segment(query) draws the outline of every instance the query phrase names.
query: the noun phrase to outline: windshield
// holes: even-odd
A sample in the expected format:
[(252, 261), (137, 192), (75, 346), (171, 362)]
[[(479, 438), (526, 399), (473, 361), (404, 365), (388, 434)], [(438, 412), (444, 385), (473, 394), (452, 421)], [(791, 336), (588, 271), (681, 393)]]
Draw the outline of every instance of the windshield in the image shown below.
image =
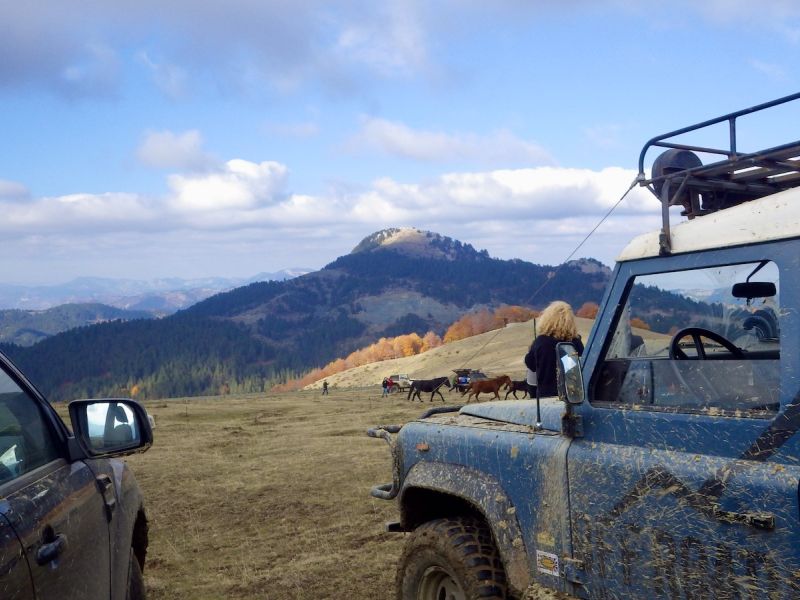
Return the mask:
[[(608, 357), (668, 355), (671, 338), (681, 330), (690, 327), (701, 328), (719, 334), (740, 348), (749, 351), (779, 349), (779, 291), (777, 266), (773, 262), (751, 263), (637, 277), (628, 299), (623, 317), (618, 327)], [(746, 299), (733, 296), (734, 285), (745, 283), (752, 273), (751, 282), (772, 283), (775, 290), (775, 296)], [(690, 340), (680, 340), (678, 346), (695, 357), (698, 350)], [(719, 343), (709, 339), (701, 339), (703, 348), (712, 353), (720, 348)]]
[(600, 401), (693, 411), (713, 409), (759, 413), (773, 413), (778, 407), (780, 348), (780, 291), (777, 265), (768, 261), (641, 276), (635, 278), (606, 353), (596, 388), (596, 397)]

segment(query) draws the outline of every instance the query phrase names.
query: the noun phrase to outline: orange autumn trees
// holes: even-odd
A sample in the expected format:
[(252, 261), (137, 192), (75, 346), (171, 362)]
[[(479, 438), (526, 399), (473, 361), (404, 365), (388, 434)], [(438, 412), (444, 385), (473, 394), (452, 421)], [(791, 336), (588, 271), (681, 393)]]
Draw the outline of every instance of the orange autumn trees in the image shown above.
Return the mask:
[(390, 359), (412, 356), (436, 347), (442, 345), (442, 340), (435, 332), (429, 331), (422, 338), (416, 332), (391, 338), (381, 338), (376, 342), (364, 348), (354, 351), (346, 357), (337, 359), (320, 368), (314, 369), (301, 377), (273, 387), (274, 391), (290, 391), (299, 389), (314, 382), (337, 373), (359, 366)]
[(594, 302), (586, 302), (574, 313), (577, 317), (594, 319), (597, 315), (599, 311), (599, 305)]
[(436, 333), (429, 331), (422, 337), (415, 333), (389, 338), (381, 338), (376, 342), (364, 348), (355, 351), (344, 358), (339, 358), (327, 364), (323, 367), (314, 369), (297, 379), (273, 386), (274, 391), (292, 391), (351, 368), (390, 359), (416, 355), (447, 343), (503, 327), (508, 323), (528, 321), (539, 313), (520, 306), (503, 305), (492, 312), (486, 309), (465, 315), (452, 324), (446, 332), (444, 338), (440, 338)]
[(486, 309), (465, 315), (450, 326), (443, 337), (444, 343), (448, 343), (504, 327), (507, 323), (528, 321), (539, 314), (535, 311), (519, 306), (510, 306), (504, 305), (496, 309), (493, 313)]

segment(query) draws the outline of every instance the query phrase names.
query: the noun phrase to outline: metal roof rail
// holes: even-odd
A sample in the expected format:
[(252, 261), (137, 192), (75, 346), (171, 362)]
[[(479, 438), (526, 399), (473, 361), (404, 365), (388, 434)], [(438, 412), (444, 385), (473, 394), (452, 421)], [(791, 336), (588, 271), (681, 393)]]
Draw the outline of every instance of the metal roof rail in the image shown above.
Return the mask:
[[(737, 149), (737, 118), (800, 99), (799, 92), (794, 94), (725, 115), (654, 137), (645, 144), (640, 154), (638, 180), (639, 185), (648, 188), (662, 203), (662, 230), (660, 238), (661, 255), (671, 253), (669, 206), (683, 206), (682, 214), (690, 219), (800, 185), (800, 140), (755, 152), (742, 153)], [(729, 127), (729, 147), (724, 149), (682, 144), (669, 140), (683, 134), (728, 121)], [(644, 173), (645, 154), (654, 146), (669, 149), (654, 160), (650, 179)], [(695, 152), (724, 156), (723, 160), (703, 165)]]

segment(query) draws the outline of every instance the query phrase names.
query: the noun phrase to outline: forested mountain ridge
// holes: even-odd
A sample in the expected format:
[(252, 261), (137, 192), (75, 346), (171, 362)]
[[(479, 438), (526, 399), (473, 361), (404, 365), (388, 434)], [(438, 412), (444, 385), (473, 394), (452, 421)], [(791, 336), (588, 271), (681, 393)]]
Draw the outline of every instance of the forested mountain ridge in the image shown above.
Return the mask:
[(97, 303), (87, 303), (85, 304), (65, 304), (45, 310), (32, 310), (10, 309), (0, 310), (0, 342), (16, 344), (22, 346), (30, 346), (49, 336), (77, 327), (115, 320), (128, 320), (154, 318), (150, 312), (136, 310), (126, 310)]
[(228, 391), (260, 391), (277, 381), (326, 363), (386, 336), (432, 330), (440, 333), (462, 314), (480, 308), (511, 304), (541, 308), (554, 299), (565, 299), (577, 307), (588, 301), (600, 301), (610, 270), (593, 260), (574, 261), (559, 269), (518, 260), (500, 260), (451, 238), (411, 229), (390, 229), (368, 236), (349, 254), (335, 260), (320, 270), (286, 281), (259, 282), (218, 294), (175, 314), (158, 320), (107, 323), (77, 329), (48, 338), (29, 348), (10, 345), (2, 346), (50, 399), (129, 394), (143, 398), (224, 393)]

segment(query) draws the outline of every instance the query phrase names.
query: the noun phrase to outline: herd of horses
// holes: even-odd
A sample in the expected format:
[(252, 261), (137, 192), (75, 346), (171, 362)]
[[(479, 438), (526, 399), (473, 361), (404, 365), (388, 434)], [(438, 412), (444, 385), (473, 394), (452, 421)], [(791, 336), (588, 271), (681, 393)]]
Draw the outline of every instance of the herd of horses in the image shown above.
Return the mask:
[[(513, 394), (515, 399), (519, 399), (516, 392), (522, 392), (524, 399), (529, 392), (526, 380), (512, 380), (507, 374), (491, 379), (472, 381), (462, 391), (462, 397), (466, 395), (468, 404), (474, 396), (477, 402), (481, 393), (493, 393), (495, 399), (500, 400), (499, 392), (502, 388), (507, 390), (504, 399), (508, 399), (509, 394)], [(449, 377), (439, 377), (434, 379), (424, 380), (415, 380), (411, 382), (407, 399), (411, 401), (416, 400), (423, 401), (420, 393), (431, 393), (430, 402), (432, 402), (435, 395), (439, 395), (444, 403), (445, 399), (440, 390), (444, 387), (455, 389), (451, 384)]]

